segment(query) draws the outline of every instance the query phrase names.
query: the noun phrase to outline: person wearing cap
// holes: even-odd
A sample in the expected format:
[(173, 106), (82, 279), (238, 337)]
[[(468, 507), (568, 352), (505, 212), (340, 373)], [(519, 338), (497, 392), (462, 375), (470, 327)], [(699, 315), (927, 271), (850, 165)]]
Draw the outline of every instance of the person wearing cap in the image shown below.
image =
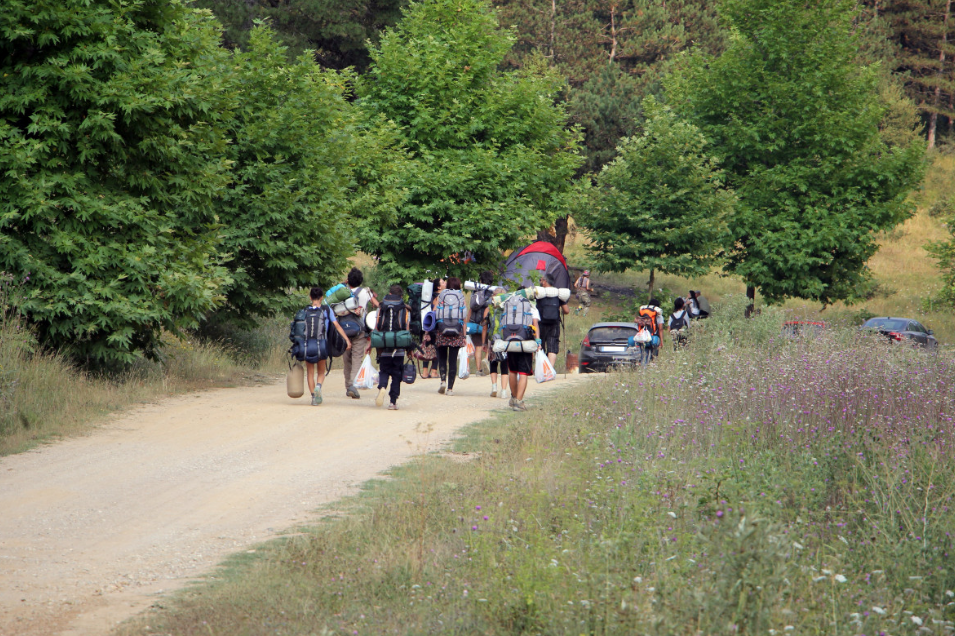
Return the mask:
[(583, 315), (587, 315), (592, 302), (590, 294), (592, 288), (590, 278), (590, 270), (586, 269), (576, 281), (575, 284), (576, 295), (579, 305), (575, 311), (575, 315), (583, 310)]

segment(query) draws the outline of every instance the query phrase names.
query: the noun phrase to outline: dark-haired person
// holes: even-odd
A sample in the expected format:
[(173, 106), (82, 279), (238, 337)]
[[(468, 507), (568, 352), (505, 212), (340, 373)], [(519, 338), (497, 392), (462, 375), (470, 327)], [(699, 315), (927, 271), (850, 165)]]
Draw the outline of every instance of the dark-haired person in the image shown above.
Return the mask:
[[(434, 329), (425, 333), (420, 349), (422, 354), (422, 369), (421, 374), (423, 378), (431, 379), (439, 377), (436, 345), (437, 333)], [(444, 290), (446, 286), (446, 281), (440, 278), (432, 279), (432, 290), (431, 307), (433, 312), (437, 304), (437, 298), (440, 292)]]
[(668, 331), (674, 344), (674, 350), (677, 350), (681, 347), (685, 347), (687, 343), (687, 334), (691, 324), (691, 317), (685, 306), (685, 302), (683, 298), (677, 298), (674, 302), (674, 310), (669, 318), (667, 326)]
[[(397, 400), (400, 394), (405, 350), (396, 348), (383, 348), (378, 350), (379, 378), (378, 388), (379, 392), (375, 402), (378, 407), (383, 405), (390, 380), (391, 387), (387, 394), (390, 399), (388, 410), (397, 410)], [(378, 319), (376, 327), (379, 331), (397, 331), (409, 329), (409, 309), (403, 302), (403, 291), (401, 285), (393, 283), (379, 308)], [(398, 312), (401, 316), (395, 316), (394, 324), (391, 324), (390, 316), (385, 316), (391, 312), (391, 306), (401, 303), (403, 306)]]
[[(325, 317), (323, 337), (327, 338), (328, 326), (332, 324), (346, 342), (346, 356), (353, 345), (338, 323), (335, 315), (328, 305), (324, 303), (324, 289), (318, 286), (310, 288), (311, 307), (324, 308)], [(323, 359), (315, 363), (306, 363), (306, 377), (312, 397), (311, 405), (320, 405), (323, 400), (321, 390), (326, 375), (327, 361)]]
[[(524, 403), (524, 396), (527, 387), (528, 377), (534, 374), (534, 353), (508, 352), (506, 360), (511, 397), (509, 401), (509, 405), (513, 411), (526, 411), (527, 407)], [(535, 307), (532, 311), (533, 319), (533, 330), (535, 335), (540, 335), (539, 314)], [(541, 344), (541, 338), (536, 338), (539, 347)]]
[[(439, 393), (453, 396), (453, 388), (457, 374), (457, 364), (459, 352), (466, 344), (465, 326), (462, 322), (460, 334), (455, 336), (444, 335), (441, 331), (440, 325), (436, 330), (438, 334), (436, 340), (438, 366), (441, 380)], [(446, 293), (455, 292), (460, 295), (463, 309), (463, 293), (460, 279), (456, 277), (449, 277), (446, 282), (446, 286), (436, 299), (435, 308), (442, 302)]]
[[(552, 366), (556, 367), (557, 354), (559, 353), (559, 347), (561, 331), (561, 321), (562, 315), (569, 314), (570, 308), (567, 302), (561, 300), (555, 296), (537, 299), (537, 310), (540, 316), (540, 336), (543, 348)], [(541, 281), (542, 285), (545, 289), (555, 287), (553, 274), (545, 274)]]
[(356, 318), (361, 329), (358, 335), (352, 337), (352, 348), (342, 356), (343, 369), (346, 391), (346, 396), (356, 399), (360, 399), (360, 393), (354, 385), (355, 377), (365, 355), (370, 352), (370, 341), (368, 333), (365, 329), (365, 321), (366, 307), (370, 301), (377, 308), (379, 304), (370, 288), (362, 287), (363, 281), (363, 274), (360, 269), (353, 267), (348, 273), (345, 283), (352, 293), (358, 304), (357, 308), (349, 312)]
[(489, 332), (488, 318), (494, 274), (489, 271), (483, 271), (479, 277), (479, 287), (472, 292), (471, 300), (469, 304), (467, 322), (479, 324), (482, 331), (471, 336), (475, 349), (475, 358), (478, 375), (485, 375), (485, 368), (490, 373), (490, 364), (486, 355)]

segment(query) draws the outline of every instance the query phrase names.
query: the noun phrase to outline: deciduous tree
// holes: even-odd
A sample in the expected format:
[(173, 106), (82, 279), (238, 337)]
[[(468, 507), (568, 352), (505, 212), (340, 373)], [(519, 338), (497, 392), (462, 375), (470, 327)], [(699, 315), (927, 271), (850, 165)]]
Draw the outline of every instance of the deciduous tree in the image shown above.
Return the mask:
[[(369, 225), (362, 238), (363, 250), (378, 257), (383, 270), (404, 280), (423, 277), (441, 261), (449, 271), (463, 273), (486, 266), (504, 251), (519, 246), (526, 237), (551, 225), (558, 215), (567, 211), (575, 171), (582, 161), (578, 151), (578, 133), (567, 126), (567, 113), (554, 100), (563, 83), (543, 62), (529, 64), (519, 71), (504, 72), (499, 67), (513, 40), (499, 25), (495, 11), (483, 0), (433, 0), (412, 5), (398, 26), (384, 35), (380, 45), (372, 49), (373, 64), (360, 86), (361, 106), (370, 113), (388, 118), (400, 127), (403, 143), (414, 156), (402, 182), (408, 198), (398, 206), (395, 225)], [(455, 256), (473, 252), (479, 262), (465, 265)]]
[(894, 227), (911, 213), (905, 196), (920, 179), (922, 144), (888, 146), (878, 131), (886, 108), (878, 97), (878, 70), (858, 64), (858, 51), (852, 29), (853, 4), (847, 1), (757, 0), (725, 0), (722, 6), (736, 33), (725, 53), (715, 60), (698, 54), (670, 81), (668, 94), (674, 107), (700, 127), (720, 157), (740, 201), (731, 219), (726, 270), (743, 278), (752, 298), (757, 288), (771, 302), (794, 296), (827, 303), (853, 297), (854, 290), (866, 276), (865, 262), (877, 251), (876, 232)]
[(617, 157), (600, 172), (594, 192), (595, 205), (577, 215), (578, 222), (584, 227), (591, 242), (588, 251), (596, 269), (603, 271), (649, 270), (651, 296), (655, 272), (692, 276), (707, 273), (719, 254), (726, 221), (733, 209), (734, 195), (722, 186), (722, 174), (715, 161), (708, 153), (704, 137), (696, 127), (678, 119), (671, 109), (660, 105), (652, 96), (644, 100), (643, 109), (647, 116), (640, 134), (624, 139), (618, 147)]
[(21, 306), (44, 341), (96, 363), (129, 363), (138, 352), (152, 355), (160, 344), (161, 331), (193, 326), (218, 303), (228, 275), (218, 262), (217, 229), (211, 200), (228, 181), (224, 121), (232, 107), (223, 88), (226, 52), (218, 47), (218, 27), (210, 14), (192, 9), (179, 0), (111, 2), (104, 0), (7, 0), (0, 16), (0, 269), (30, 278)]

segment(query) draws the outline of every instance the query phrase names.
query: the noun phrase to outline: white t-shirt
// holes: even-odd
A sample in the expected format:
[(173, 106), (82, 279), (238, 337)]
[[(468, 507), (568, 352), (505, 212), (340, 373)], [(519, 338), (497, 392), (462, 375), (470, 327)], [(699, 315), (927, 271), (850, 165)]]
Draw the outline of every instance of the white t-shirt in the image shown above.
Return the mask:
[(365, 314), (367, 305), (370, 301), (372, 297), (372, 294), (369, 288), (365, 287), (358, 287), (354, 288), (350, 288), (357, 300), (363, 316)]
[(540, 321), (540, 315), (538, 310), (536, 306), (532, 306), (532, 318), (535, 320)]

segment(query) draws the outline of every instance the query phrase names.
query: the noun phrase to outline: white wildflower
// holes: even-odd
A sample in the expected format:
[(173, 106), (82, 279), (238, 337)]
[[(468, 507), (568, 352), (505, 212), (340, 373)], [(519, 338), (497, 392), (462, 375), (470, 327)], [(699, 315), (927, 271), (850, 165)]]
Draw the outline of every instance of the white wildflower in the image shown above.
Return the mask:
[(793, 542), (793, 547), (798, 550), (803, 550), (804, 548), (805, 547), (801, 544), (797, 542)]
[(872, 611), (879, 615), (884, 615), (886, 614), (886, 610), (881, 607), (877, 606), (872, 606)]
[(847, 581), (846, 577), (840, 574), (839, 574), (834, 577), (835, 581), (840, 582), (838, 583), (843, 583)]
[(921, 618), (917, 616), (913, 616), (912, 615), (911, 620), (915, 625), (922, 626), (923, 622)]
[(822, 569), (822, 573), (829, 576), (833, 575), (833, 572), (830, 570), (826, 569)]

